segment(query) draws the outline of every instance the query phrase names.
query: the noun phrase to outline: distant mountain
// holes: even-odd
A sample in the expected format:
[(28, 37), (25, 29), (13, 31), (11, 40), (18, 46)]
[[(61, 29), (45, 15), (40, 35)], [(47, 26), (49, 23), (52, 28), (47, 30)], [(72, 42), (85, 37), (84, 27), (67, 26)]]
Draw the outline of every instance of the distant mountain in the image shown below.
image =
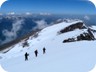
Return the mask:
[(62, 20), (73, 19), (79, 19), (83, 20), (84, 23), (88, 25), (95, 25), (96, 23), (95, 16), (96, 18), (96, 16), (92, 15), (58, 15), (52, 14), (54, 15), (50, 14), (52, 15), (46, 15), (46, 13), (44, 14), (23, 14), (19, 15), (13, 14), (9, 15), (11, 14), (7, 15), (0, 15), (0, 45), (7, 43), (18, 38), (22, 37), (22, 36), (27, 34), (33, 31), (34, 30), (38, 29), (42, 29), (53, 24), (54, 24), (64, 21)]
[(44, 16), (46, 17), (42, 16), (34, 16), (30, 15), (32, 16), (27, 15), (29, 16), (25, 15), (21, 16), (23, 15), (8, 15), (6, 16), (1, 16), (0, 19), (0, 44), (3, 44), (13, 40), (17, 38), (19, 38), (26, 34), (30, 33), (32, 31), (37, 29), (41, 29), (53, 23), (58, 19), (54, 17), (55, 18), (51, 17), (48, 17)]

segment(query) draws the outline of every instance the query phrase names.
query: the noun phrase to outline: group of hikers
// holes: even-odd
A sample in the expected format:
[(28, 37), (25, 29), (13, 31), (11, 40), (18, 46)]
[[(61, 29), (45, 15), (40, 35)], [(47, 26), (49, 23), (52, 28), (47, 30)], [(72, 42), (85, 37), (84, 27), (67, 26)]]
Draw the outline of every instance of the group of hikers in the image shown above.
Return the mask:
[[(28, 59), (29, 54), (26, 52), (25, 55), (25, 61), (29, 60)], [(38, 50), (35, 50), (34, 53), (37, 58), (38, 55)], [(43, 54), (47, 53), (46, 52), (45, 46), (43, 49)]]

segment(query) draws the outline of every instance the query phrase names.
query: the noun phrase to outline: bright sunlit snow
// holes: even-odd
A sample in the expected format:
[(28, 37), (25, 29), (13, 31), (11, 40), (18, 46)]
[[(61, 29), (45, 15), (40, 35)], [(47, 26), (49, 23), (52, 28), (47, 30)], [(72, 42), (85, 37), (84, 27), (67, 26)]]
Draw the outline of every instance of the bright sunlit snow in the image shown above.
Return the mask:
[[(82, 41), (66, 43), (63, 43), (63, 40), (72, 37), (74, 37), (80, 34), (81, 33), (86, 32), (86, 29), (81, 29), (83, 30), (77, 29), (76, 30), (61, 34), (58, 34), (59, 31), (66, 27), (75, 23), (81, 22), (83, 21), (73, 21), (71, 22), (67, 22), (69, 23), (64, 22), (57, 24), (54, 25), (46, 28), (42, 30), (38, 33), (38, 37), (35, 38), (31, 37), (28, 39), (29, 47), (27, 47), (23, 48), (22, 45), (23, 41), (13, 46), (13, 49), (12, 49), (8, 52), (4, 54), (1, 53), (0, 56), (0, 63), (1, 65), (6, 71), (11, 72), (89, 72), (93, 67), (95, 63), (96, 65), (96, 41)], [(24, 56), (25, 52), (28, 52), (29, 54), (29, 60), (27, 61), (26, 62)], [(35, 57), (34, 52), (37, 49), (39, 53), (37, 58)], [(45, 46), (46, 50), (46, 53), (44, 54), (43, 55), (42, 50)]]

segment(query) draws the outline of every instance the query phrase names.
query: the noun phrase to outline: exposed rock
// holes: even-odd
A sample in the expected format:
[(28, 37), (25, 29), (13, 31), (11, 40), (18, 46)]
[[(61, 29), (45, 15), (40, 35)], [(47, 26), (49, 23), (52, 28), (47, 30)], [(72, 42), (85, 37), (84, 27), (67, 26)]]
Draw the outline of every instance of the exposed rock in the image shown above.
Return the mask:
[(26, 40), (23, 44), (23, 48), (26, 47), (30, 46), (29, 45), (29, 44)]
[(76, 40), (73, 38), (67, 38), (69, 39), (65, 39), (63, 42), (63, 43), (70, 42), (74, 42)]
[(82, 22), (78, 22), (78, 23), (71, 25), (61, 30), (60, 32), (63, 33), (75, 30), (76, 29), (82, 29), (86, 28)]
[(92, 39), (93, 41), (95, 38), (90, 28), (88, 28), (88, 32)]
[(96, 30), (95, 30), (91, 28), (89, 28), (91, 31), (95, 33), (96, 31)]
[(95, 40), (95, 38), (90, 29), (86, 30), (89, 31), (85, 33), (85, 32), (74, 38), (69, 38), (64, 40), (63, 43), (70, 42), (78, 41), (85, 40)]

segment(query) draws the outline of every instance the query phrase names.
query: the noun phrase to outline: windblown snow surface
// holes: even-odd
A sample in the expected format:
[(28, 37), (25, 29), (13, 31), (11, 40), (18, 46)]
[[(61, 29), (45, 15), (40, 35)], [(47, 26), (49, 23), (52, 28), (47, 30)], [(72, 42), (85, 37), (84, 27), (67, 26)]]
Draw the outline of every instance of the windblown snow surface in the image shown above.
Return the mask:
[[(63, 43), (63, 40), (72, 37), (74, 37), (85, 31), (86, 31), (86, 29), (82, 30), (78, 29), (76, 29), (73, 31), (68, 32), (60, 34), (58, 32), (64, 28), (68, 26), (81, 21), (80, 20), (78, 21), (73, 21), (68, 23), (64, 22), (45, 28), (38, 33), (38, 37), (32, 37), (32, 36), (27, 40), (29, 44), (29, 47), (22, 48), (22, 43), (25, 41), (22, 41), (17, 44), (11, 47), (14, 47), (8, 52), (4, 54), (2, 52), (0, 55), (0, 63), (3, 69), (7, 71), (8, 72), (87, 72), (91, 71), (94, 67), (96, 63), (96, 40), (92, 41), (80, 41), (65, 43)], [(29, 60), (27, 61), (26, 62), (24, 56), (25, 52), (28, 52), (29, 54)], [(37, 58), (35, 57), (34, 52), (37, 49), (39, 53)], [(42, 50), (45, 46), (46, 50), (46, 53), (44, 54), (43, 55)]]

